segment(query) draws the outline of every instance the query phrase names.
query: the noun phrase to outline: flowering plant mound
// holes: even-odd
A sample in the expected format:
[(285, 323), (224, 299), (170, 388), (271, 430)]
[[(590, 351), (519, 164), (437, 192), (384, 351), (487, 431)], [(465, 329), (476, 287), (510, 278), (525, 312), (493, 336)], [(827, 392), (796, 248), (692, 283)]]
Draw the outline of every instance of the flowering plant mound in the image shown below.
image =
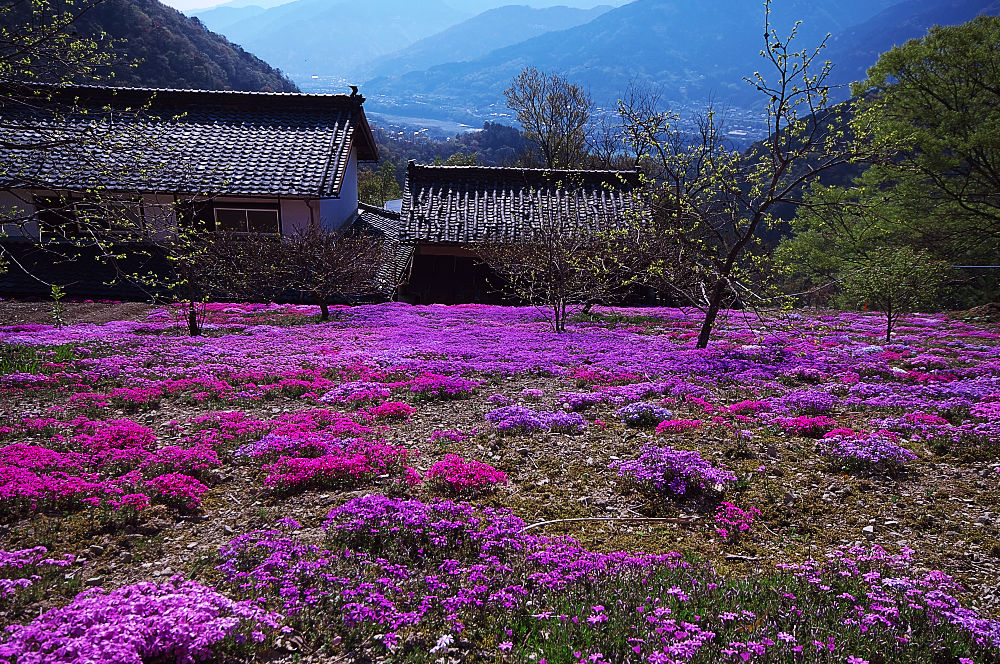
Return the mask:
[(352, 440), (341, 450), (313, 458), (282, 457), (276, 462), (263, 468), (268, 474), (263, 483), (279, 492), (296, 492), (310, 488), (329, 487), (333, 488), (354, 487), (372, 483), (380, 475), (396, 476), (405, 481), (410, 475), (406, 473), (406, 462), (418, 453), (406, 448), (391, 445), (381, 441)]
[(346, 545), (378, 554), (388, 549), (434, 558), (466, 555), (480, 551), (498, 554), (507, 549), (515, 550), (521, 548), (521, 531), (525, 524), (508, 510), (482, 507), (467, 503), (438, 499), (427, 503), (417, 500), (407, 500), (370, 495), (353, 499), (329, 512), (323, 526), (327, 533), (328, 542), (337, 545)]
[(745, 533), (749, 532), (756, 517), (760, 516), (761, 512), (756, 508), (743, 509), (729, 502), (723, 502), (718, 507), (715, 515), (716, 533), (724, 539), (735, 540)]
[(30, 465), (61, 459), (65, 457), (59, 453), (40, 455), (31, 452), (27, 452), (27, 458), (15, 458), (33, 448), (29, 446), (12, 446), (6, 449), (5, 462), (0, 462), (0, 521), (16, 518), (23, 514), (41, 510), (75, 510), (109, 504), (114, 506), (116, 499), (125, 492), (117, 479), (103, 479), (95, 473), (81, 472), (78, 468), (68, 472), (51, 467)]
[(292, 431), (285, 433), (270, 433), (257, 441), (245, 444), (235, 451), (234, 456), (238, 459), (249, 459), (259, 462), (272, 462), (283, 456), (296, 457), (317, 457), (343, 448), (359, 439), (346, 439), (334, 437), (323, 431)]
[(364, 420), (369, 422), (380, 420), (407, 420), (416, 412), (415, 408), (404, 402), (386, 402), (375, 406), (373, 406), (359, 412), (359, 416)]
[(539, 389), (528, 388), (521, 391), (520, 395), (524, 399), (530, 401), (540, 401), (544, 396), (544, 391)]
[(830, 411), (838, 400), (834, 395), (819, 389), (794, 391), (782, 397), (777, 401), (780, 407), (791, 412), (816, 415)]
[(565, 410), (575, 412), (583, 411), (595, 405), (605, 402), (608, 396), (599, 392), (565, 392), (557, 395), (557, 401)]
[(868, 435), (860, 435), (850, 436), (829, 434), (820, 440), (821, 452), (828, 457), (831, 463), (840, 468), (878, 474), (893, 474), (899, 471), (909, 462), (918, 458), (914, 453), (898, 444), (898, 437), (891, 432), (880, 430)]
[(151, 429), (126, 419), (127, 420), (93, 421), (82, 420), (75, 422), (78, 432), (73, 438), (72, 444), (81, 448), (86, 453), (91, 455), (92, 463), (98, 467), (107, 466), (110, 472), (123, 473), (136, 467), (148, 458), (157, 439)]
[(157, 661), (190, 664), (212, 658), (220, 647), (236, 643), (259, 643), (267, 638), (266, 633), (280, 629), (280, 616), (257, 608), (253, 602), (236, 602), (211, 589), (178, 576), (162, 584), (144, 582), (107, 592), (100, 588), (93, 588), (78, 595), (69, 605), (47, 611), (29, 624), (8, 627), (6, 636), (0, 636), (0, 664), (84, 664), (88, 662), (107, 664), (134, 664)]
[(50, 557), (45, 546), (37, 546), (32, 548), (15, 551), (0, 551), (0, 611), (6, 611), (24, 604), (43, 595), (47, 590), (49, 585), (62, 577), (64, 568), (75, 563), (76, 556), (69, 554), (59, 557)]
[(739, 415), (755, 415), (769, 410), (772, 407), (769, 401), (753, 400), (746, 400), (728, 406), (720, 410), (727, 413)]
[(325, 549), (286, 531), (293, 523), (240, 536), (222, 548), (220, 570), (227, 586), (288, 615), (289, 625), (305, 634), (336, 633), (362, 656), (375, 661), (413, 661), (404, 639), (415, 630), (425, 635), (425, 652), (460, 654), (457, 634), (466, 642), (486, 643), (484, 656), (500, 661), (603, 662), (844, 662), (875, 661), (898, 664), (914, 661), (993, 661), (1000, 653), (1000, 622), (983, 619), (953, 598), (958, 586), (940, 572), (911, 577), (906, 556), (891, 557), (879, 548), (846, 550), (826, 561), (786, 566), (737, 579), (721, 578), (710, 566), (693, 567), (678, 554), (604, 553), (589, 551), (570, 538), (523, 533), (524, 523), (506, 511), (447, 501), (430, 502), (365, 495), (329, 512)]
[(192, 475), (204, 476), (207, 471), (222, 465), (217, 453), (205, 443), (188, 448), (182, 448), (174, 446), (169, 446), (158, 449), (143, 461), (140, 467), (146, 476), (156, 476), (168, 473), (181, 473)]
[(792, 383), (797, 382), (812, 384), (822, 383), (825, 378), (824, 373), (818, 369), (812, 367), (798, 366), (783, 373), (780, 378), (784, 382)]
[(620, 419), (629, 426), (638, 427), (654, 426), (663, 421), (669, 419), (673, 416), (673, 412), (668, 409), (653, 404), (641, 403), (631, 403), (617, 410), (616, 413)]
[(505, 406), (510, 405), (515, 402), (510, 398), (500, 393), (496, 393), (487, 398), (487, 402), (494, 405), (499, 406)]
[(646, 444), (637, 460), (614, 461), (609, 467), (617, 470), (620, 475), (639, 488), (655, 493), (667, 493), (679, 496), (683, 496), (719, 487), (735, 482), (736, 475), (724, 469), (714, 467), (696, 451), (678, 450), (672, 447), (659, 447)]
[(553, 431), (567, 433), (580, 433), (586, 428), (586, 420), (577, 412), (556, 412), (536, 411), (520, 405), (515, 404), (496, 409), (489, 412), (485, 415), (485, 419), (493, 424), (499, 433), (506, 435), (536, 431)]
[(663, 435), (686, 432), (700, 428), (702, 424), (701, 420), (679, 419), (673, 419), (660, 422), (655, 429), (656, 435)]
[(802, 415), (794, 417), (780, 417), (776, 420), (785, 432), (793, 435), (812, 438), (819, 438), (831, 431), (837, 426), (837, 422), (833, 418), (824, 415), (814, 416)]
[(318, 401), (329, 403), (372, 402), (377, 402), (388, 398), (391, 393), (390, 388), (381, 383), (365, 381), (355, 381), (342, 384), (324, 394)]
[(504, 484), (508, 481), (506, 474), (497, 470), (491, 465), (473, 460), (466, 460), (457, 455), (447, 453), (443, 459), (433, 464), (424, 476), (431, 487), (454, 495), (473, 495), (492, 490), (499, 484)]
[(146, 483), (154, 492), (154, 497), (165, 504), (179, 509), (194, 510), (201, 506), (201, 496), (210, 489), (193, 477), (178, 473), (172, 473), (154, 478)]
[(462, 399), (470, 397), (478, 387), (479, 383), (457, 376), (449, 376), (430, 373), (424, 373), (402, 384), (415, 397), (426, 400), (441, 400)]

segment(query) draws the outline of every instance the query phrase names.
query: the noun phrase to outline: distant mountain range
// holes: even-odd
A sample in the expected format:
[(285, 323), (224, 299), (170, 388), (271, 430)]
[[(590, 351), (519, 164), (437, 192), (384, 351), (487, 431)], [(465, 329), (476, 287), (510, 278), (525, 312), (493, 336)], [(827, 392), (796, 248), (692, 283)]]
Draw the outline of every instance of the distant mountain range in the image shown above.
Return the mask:
[[(561, 74), (589, 89), (596, 102), (611, 105), (633, 79), (661, 89), (664, 100), (672, 106), (701, 105), (710, 97), (729, 107), (748, 108), (761, 103), (760, 94), (742, 80), (757, 71), (768, 72), (761, 58), (763, 10), (758, 3), (739, 0), (692, 2), (685, 0), (639, 0), (604, 13), (584, 25), (544, 34), (467, 61), (446, 63), (426, 69), (376, 77), (362, 86), (372, 99), (371, 108), (399, 115), (440, 118), (440, 109), (448, 109), (456, 119), (472, 120), (462, 109), (504, 109), (503, 89), (526, 64)], [(800, 19), (796, 48), (818, 45), (828, 33), (832, 33), (825, 56), (836, 63), (831, 83), (845, 83), (862, 78), (866, 69), (877, 61), (878, 54), (909, 38), (920, 36), (935, 23), (961, 23), (981, 13), (997, 13), (998, 0), (829, 0), (820, 3), (809, 0), (775, 0), (770, 21), (780, 35), (786, 35)]]
[[(690, 2), (686, 0), (638, 0), (605, 13), (582, 26), (547, 34), (497, 50), (468, 62), (453, 62), (425, 70), (371, 80), (363, 87), (383, 100), (423, 99), (428, 106), (455, 106), (459, 95), (469, 104), (480, 107), (503, 98), (502, 91), (525, 65), (560, 73), (589, 89), (597, 102), (613, 102), (634, 78), (663, 90), (665, 97), (676, 103), (701, 102), (710, 97), (741, 106), (753, 103), (754, 91), (741, 79), (764, 67), (758, 55), (763, 45), (763, 9), (758, 3), (741, 0), (717, 0), (713, 2)], [(798, 44), (818, 44), (828, 32), (840, 32), (888, 7), (893, 0), (828, 0), (820, 4), (809, 0), (778, 0), (771, 13), (772, 26), (781, 34), (787, 34), (800, 19)]]
[(611, 9), (611, 5), (603, 5), (588, 10), (561, 6), (545, 8), (533, 8), (521, 5), (512, 5), (489, 10), (438, 33), (418, 41), (390, 55), (375, 60), (363, 69), (366, 77), (395, 76), (416, 70), (420, 70), (455, 61), (469, 61), (486, 55), (495, 50), (551, 32), (566, 29), (587, 23)]
[(198, 17), (210, 30), (217, 31), (301, 81), (316, 73), (358, 80), (363, 66), (376, 58), (395, 52), (403, 46), (446, 29), (472, 15), (457, 11), (442, 0), (367, 0), (363, 2), (328, 0), (297, 0), (268, 9), (223, 7), (199, 13)]

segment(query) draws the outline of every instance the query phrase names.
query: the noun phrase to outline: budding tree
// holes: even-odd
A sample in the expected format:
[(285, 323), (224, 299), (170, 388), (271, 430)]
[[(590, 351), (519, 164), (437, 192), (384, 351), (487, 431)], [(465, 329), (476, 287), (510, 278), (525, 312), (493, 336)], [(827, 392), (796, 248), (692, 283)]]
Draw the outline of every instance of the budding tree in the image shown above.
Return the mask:
[(795, 29), (783, 39), (770, 27), (770, 2), (765, 2), (765, 44), (761, 54), (771, 73), (768, 77), (758, 71), (746, 80), (765, 97), (769, 137), (742, 154), (726, 143), (721, 120), (710, 108), (699, 120), (693, 138), (678, 131), (676, 113), (642, 113), (632, 116), (628, 136), (644, 150), (640, 163), (649, 163), (656, 178), (649, 194), (657, 221), (647, 242), (652, 249), (647, 273), (676, 298), (701, 310), (703, 317), (697, 345), (706, 348), (719, 313), (728, 306), (749, 307), (769, 301), (762, 276), (769, 256), (762, 235), (772, 224), (779, 204), (800, 205), (804, 187), (826, 171), (862, 157), (858, 146), (864, 143), (864, 127), (857, 127), (856, 141), (844, 133), (843, 107), (830, 107), (828, 78), (832, 65), (819, 59), (825, 42), (814, 48), (794, 50)]
[(587, 128), (593, 108), (593, 103), (588, 93), (558, 74), (547, 74), (532, 67), (527, 67), (512, 81), (511, 86), (504, 91), (508, 106), (514, 111), (526, 138), (537, 143), (548, 168), (572, 168), (581, 165), (587, 152)]

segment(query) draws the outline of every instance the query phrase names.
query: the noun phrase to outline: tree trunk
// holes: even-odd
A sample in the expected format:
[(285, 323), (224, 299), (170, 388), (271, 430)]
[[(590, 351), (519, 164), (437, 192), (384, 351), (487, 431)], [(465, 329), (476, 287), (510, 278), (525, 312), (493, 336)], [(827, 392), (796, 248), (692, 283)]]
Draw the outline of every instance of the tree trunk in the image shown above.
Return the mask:
[(320, 321), (325, 322), (329, 321), (329, 307), (327, 301), (319, 301), (318, 305), (319, 304), (321, 312)]
[(696, 348), (701, 349), (706, 349), (710, 339), (711, 333), (720, 308), (719, 303), (714, 300), (710, 305), (706, 313), (697, 343)]
[(712, 290), (712, 296), (708, 301), (708, 309), (705, 313), (705, 319), (701, 324), (701, 332), (698, 333), (698, 343), (697, 348), (708, 348), (708, 341), (712, 335), (712, 329), (715, 325), (715, 320), (719, 315), (719, 311), (722, 307), (722, 299), (726, 292), (726, 288), (725, 281), (720, 279)]
[(187, 322), (189, 335), (193, 337), (200, 335), (201, 331), (197, 318), (197, 312), (195, 304), (192, 302), (187, 303)]

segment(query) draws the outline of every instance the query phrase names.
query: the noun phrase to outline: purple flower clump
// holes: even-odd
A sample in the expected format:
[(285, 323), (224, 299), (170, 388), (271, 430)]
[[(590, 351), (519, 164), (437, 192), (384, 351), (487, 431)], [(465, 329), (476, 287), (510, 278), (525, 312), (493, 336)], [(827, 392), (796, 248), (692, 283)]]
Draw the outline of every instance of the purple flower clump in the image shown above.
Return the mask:
[(803, 414), (821, 414), (830, 411), (837, 402), (836, 397), (824, 391), (817, 389), (791, 392), (779, 399), (779, 405), (788, 411)]
[(648, 403), (637, 402), (629, 404), (617, 410), (616, 413), (620, 419), (628, 425), (633, 427), (654, 426), (663, 421), (670, 419), (673, 415), (672, 411), (663, 407)]
[(391, 392), (387, 386), (381, 383), (365, 381), (355, 381), (344, 383), (325, 393), (319, 400), (326, 403), (364, 402), (379, 401), (389, 397)]
[(614, 462), (608, 467), (618, 470), (620, 476), (624, 477), (641, 488), (658, 492), (664, 492), (679, 496), (704, 490), (712, 486), (735, 482), (736, 476), (732, 472), (713, 466), (696, 451), (678, 450), (670, 446), (662, 447), (646, 445), (638, 459)]
[(502, 434), (508, 434), (525, 433), (535, 431), (550, 431), (566, 433), (581, 433), (586, 427), (586, 420), (577, 412), (559, 412), (535, 411), (523, 406), (515, 404), (496, 409), (489, 412), (485, 415), (486, 420), (493, 423), (497, 431)]
[(89, 662), (108, 664), (138, 664), (142, 662), (165, 661), (187, 664), (208, 659), (213, 656), (213, 648), (231, 636), (258, 642), (265, 640), (264, 629), (273, 630), (279, 628), (280, 616), (261, 610), (248, 601), (234, 601), (205, 586), (176, 576), (163, 584), (144, 582), (106, 592), (101, 588), (94, 588), (79, 594), (69, 605), (47, 611), (29, 624), (8, 627), (6, 637), (0, 637), (0, 662), (7, 664), (83, 664)]
[(898, 444), (896, 436), (889, 432), (881, 430), (866, 436), (829, 435), (821, 440), (821, 452), (829, 457), (834, 464), (846, 469), (889, 474), (899, 470), (908, 462), (918, 458), (914, 453)]

